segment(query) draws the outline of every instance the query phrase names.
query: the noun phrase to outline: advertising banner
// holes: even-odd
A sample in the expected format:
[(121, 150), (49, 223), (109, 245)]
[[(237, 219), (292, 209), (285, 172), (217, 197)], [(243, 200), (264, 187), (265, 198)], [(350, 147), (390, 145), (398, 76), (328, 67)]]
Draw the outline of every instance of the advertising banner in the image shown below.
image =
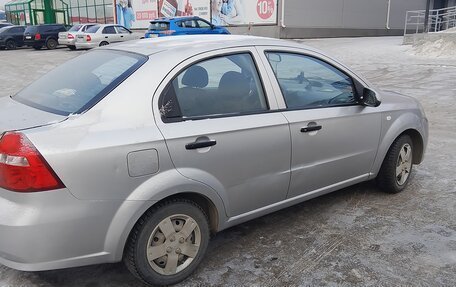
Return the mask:
[(116, 0), (116, 9), (117, 23), (124, 26), (129, 29), (134, 28), (148, 28), (150, 21), (158, 17), (157, 8), (158, 10), (157, 0)]
[(159, 17), (164, 17), (187, 16), (198, 16), (206, 20), (210, 20), (210, 0), (159, 0), (158, 11)]
[(273, 24), (277, 23), (277, 0), (211, 0), (211, 9), (212, 7), (211, 16), (211, 22), (216, 25), (226, 26), (247, 25), (252, 25)]

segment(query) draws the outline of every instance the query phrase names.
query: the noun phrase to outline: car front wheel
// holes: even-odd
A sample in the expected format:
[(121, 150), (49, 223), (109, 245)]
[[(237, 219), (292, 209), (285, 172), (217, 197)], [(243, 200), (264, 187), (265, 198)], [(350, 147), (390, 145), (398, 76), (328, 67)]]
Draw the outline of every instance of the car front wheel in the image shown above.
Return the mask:
[(191, 275), (203, 258), (207, 248), (210, 235), (207, 216), (202, 208), (195, 203), (184, 199), (169, 200), (150, 209), (138, 222), (131, 233), (125, 250), (124, 261), (128, 269), (137, 277), (149, 285), (165, 285), (176, 284)]
[(13, 40), (8, 40), (6, 43), (6, 49), (11, 50), (15, 50), (17, 47), (17, 45), (15, 41)]
[(403, 190), (408, 183), (409, 182), (413, 164), (413, 143), (409, 135), (403, 135), (398, 137), (391, 146), (385, 158), (379, 173), (377, 180), (380, 186), (385, 192), (392, 193), (397, 193)]

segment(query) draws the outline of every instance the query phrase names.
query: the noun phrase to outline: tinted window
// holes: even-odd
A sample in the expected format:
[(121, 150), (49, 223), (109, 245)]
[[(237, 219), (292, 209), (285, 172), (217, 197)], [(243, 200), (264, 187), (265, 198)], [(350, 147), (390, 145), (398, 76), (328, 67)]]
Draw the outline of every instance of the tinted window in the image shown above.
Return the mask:
[(151, 24), (149, 26), (149, 30), (156, 30), (158, 31), (169, 30), (169, 22), (161, 22), (153, 21), (155, 22), (151, 22)]
[(38, 30), (37, 26), (28, 26), (25, 31), (25, 33), (27, 33), (34, 34), (38, 32)]
[(87, 25), (83, 27), (82, 31), (84, 31), (84, 32), (90, 28), (96, 25)]
[(58, 67), (42, 77), (15, 95), (13, 99), (36, 108), (63, 115), (67, 115), (81, 112), (91, 107), (147, 60), (147, 58), (139, 55), (125, 52), (113, 51), (93, 51), (75, 58)]
[(69, 30), (69, 32), (76, 32), (80, 30), (82, 26), (83, 25), (76, 25), (72, 26)]
[(116, 26), (118, 33), (125, 34), (130, 34), (130, 31), (125, 28), (121, 26)]
[(22, 27), (14, 27), (10, 29), (9, 32), (12, 33), (19, 33), (19, 34), (24, 32), (25, 29)]
[(102, 32), (104, 34), (116, 34), (116, 30), (115, 30), (114, 26), (107, 26), (106, 28), (105, 26)]
[(250, 54), (237, 54), (227, 56), (219, 57), (203, 61), (189, 67), (180, 73), (168, 86), (161, 98), (160, 109), (164, 118), (191, 117), (203, 117), (213, 115), (231, 115), (263, 111), (268, 109), (261, 83), (259, 76), (252, 58)]
[(354, 86), (351, 78), (336, 68), (325, 62), (315, 58), (298, 54), (269, 52), (267, 56), (277, 78), (288, 108), (313, 108), (330, 106), (351, 104), (355, 103), (354, 90)]
[(94, 25), (96, 26), (93, 26), (87, 29), (86, 32), (89, 33), (96, 33), (100, 28), (100, 26), (98, 25)]
[(206, 22), (201, 20), (197, 20), (197, 22), (200, 28), (210, 28), (211, 26)]

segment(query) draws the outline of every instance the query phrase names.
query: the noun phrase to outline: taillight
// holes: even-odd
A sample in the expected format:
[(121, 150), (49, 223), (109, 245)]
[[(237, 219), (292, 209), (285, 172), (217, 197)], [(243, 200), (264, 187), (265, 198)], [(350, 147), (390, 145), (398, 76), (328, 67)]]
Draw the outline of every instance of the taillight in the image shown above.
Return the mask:
[(35, 35), (35, 40), (40, 40), (41, 39), (41, 35), (38, 33), (36, 34)]
[(19, 132), (6, 132), (0, 139), (0, 188), (18, 192), (35, 192), (55, 189), (64, 188), (63, 184), (39, 152), (28, 139), (25, 135)]
[(67, 38), (70, 39), (74, 39), (74, 36), (72, 34), (68, 34)]
[(91, 36), (90, 35), (86, 35), (86, 41), (89, 42), (91, 41)]

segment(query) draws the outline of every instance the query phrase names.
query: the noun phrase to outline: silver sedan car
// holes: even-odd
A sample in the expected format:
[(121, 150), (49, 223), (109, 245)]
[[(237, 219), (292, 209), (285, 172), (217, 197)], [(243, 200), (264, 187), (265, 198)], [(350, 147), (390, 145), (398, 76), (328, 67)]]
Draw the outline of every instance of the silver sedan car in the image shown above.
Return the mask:
[(390, 193), (401, 192), (408, 184), (413, 165), (422, 162), (428, 139), (428, 123), (421, 105), (414, 99), (397, 93), (378, 90), (342, 64), (321, 52), (293, 42), (246, 36), (213, 36), (205, 35), (141, 40), (95, 49), (63, 64), (11, 97), (0, 98), (0, 259), (0, 263), (15, 269), (30, 271), (56, 269), (93, 264), (124, 261), (133, 274), (148, 284), (166, 285), (178, 282), (189, 276), (203, 259), (212, 233), (315, 197), (361, 182), (375, 179), (383, 190)]
[(98, 24), (87, 29), (85, 32), (77, 34), (75, 38), (75, 47), (78, 49), (89, 49), (114, 43), (121, 42), (138, 39), (142, 38), (142, 34), (134, 33), (126, 28), (120, 25), (110, 24)]
[(75, 44), (77, 35), (86, 32), (86, 30), (98, 24), (94, 23), (90, 24), (77, 24), (71, 27), (68, 31), (64, 32), (61, 32), (57, 35), (59, 36), (58, 43), (61, 45), (66, 45), (69, 49), (73, 50), (77, 49), (76, 48)]

